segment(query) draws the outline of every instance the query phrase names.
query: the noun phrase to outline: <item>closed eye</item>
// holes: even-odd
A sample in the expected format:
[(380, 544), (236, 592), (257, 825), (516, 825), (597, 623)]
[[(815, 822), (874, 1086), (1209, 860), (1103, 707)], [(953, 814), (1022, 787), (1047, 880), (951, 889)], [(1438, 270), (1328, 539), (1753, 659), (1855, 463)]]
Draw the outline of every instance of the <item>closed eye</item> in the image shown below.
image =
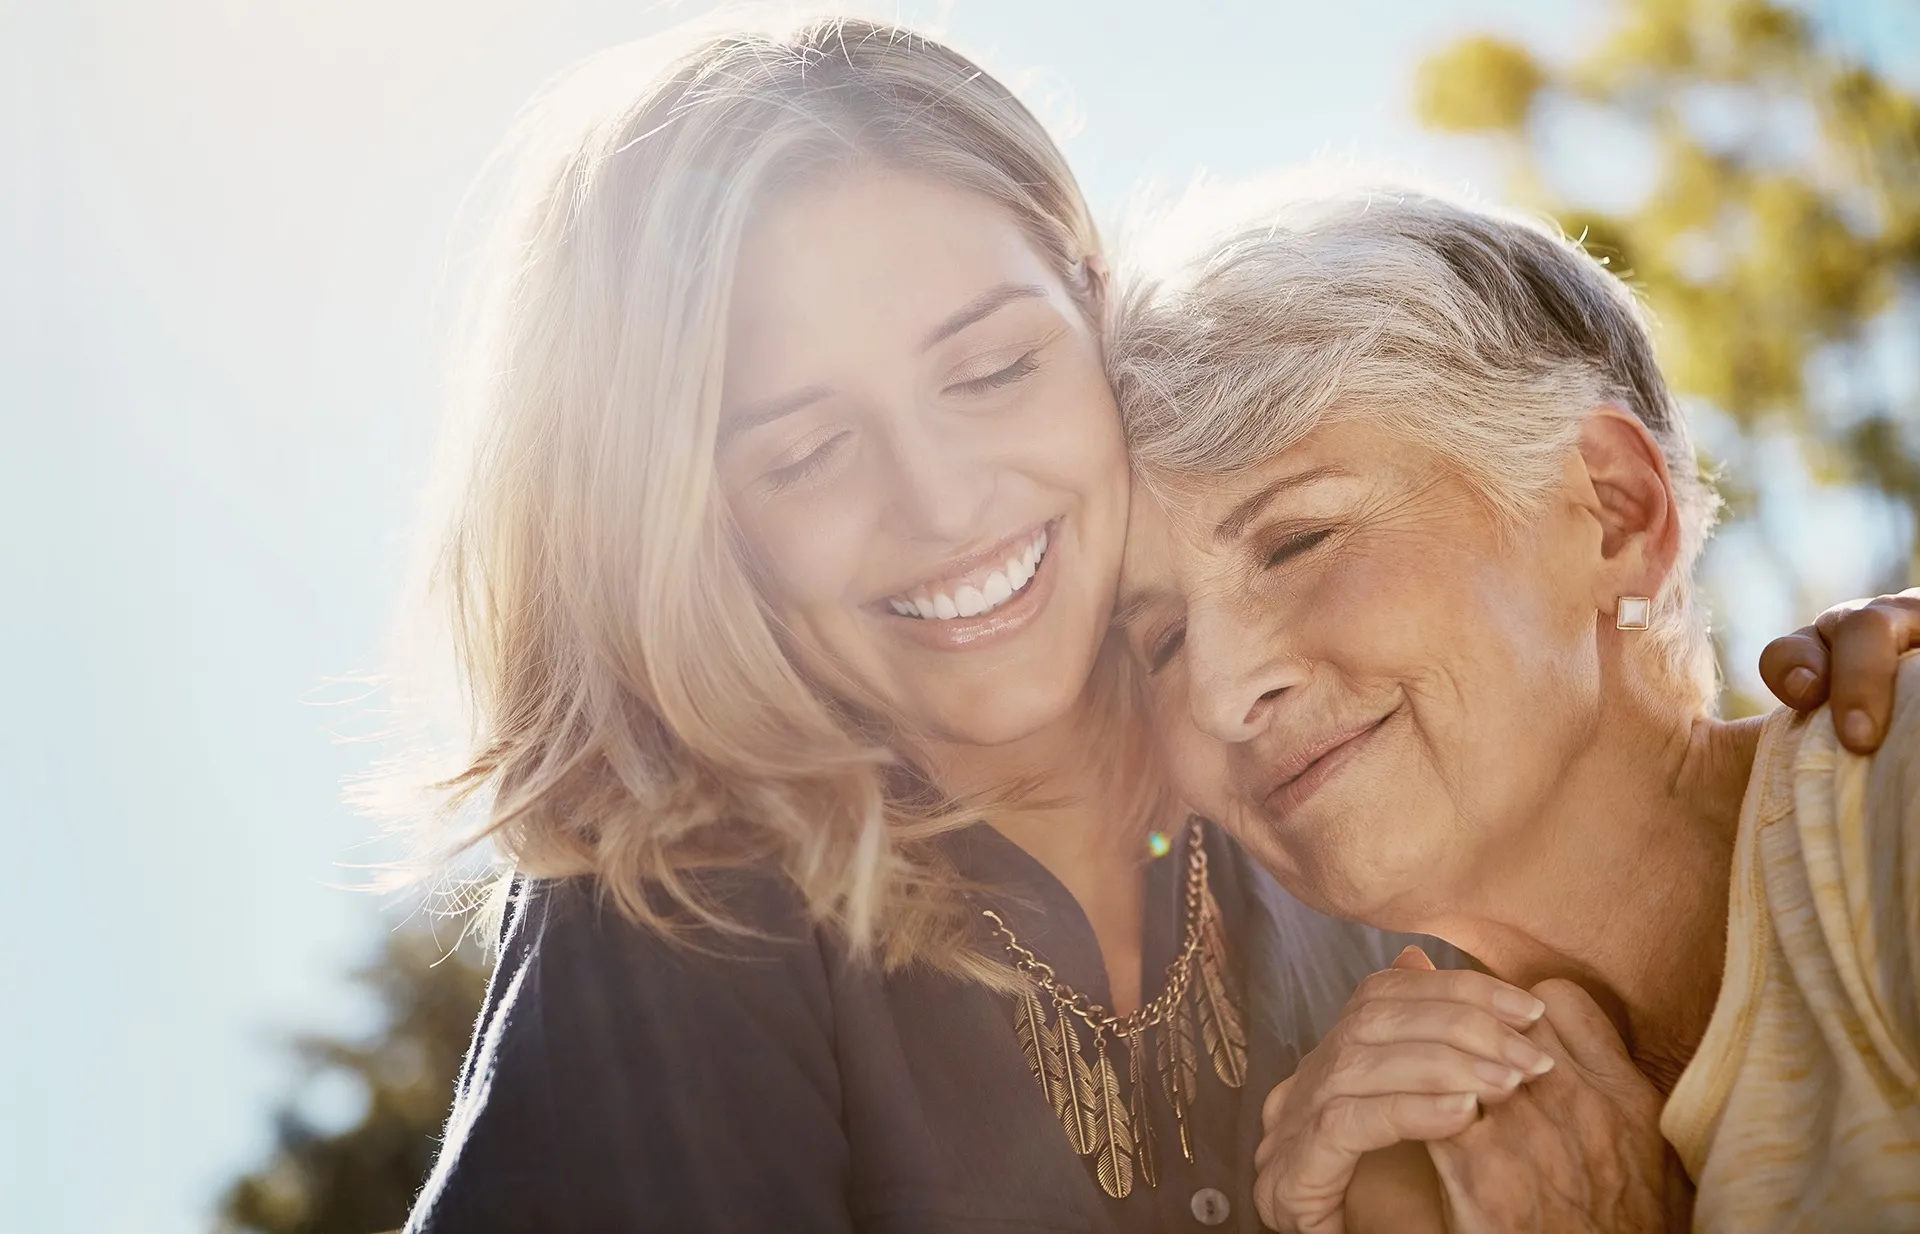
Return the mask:
[(775, 492), (786, 491), (817, 475), (831, 460), (851, 434), (842, 430), (794, 462), (768, 471), (762, 479)]
[(965, 395), (984, 393), (1015, 383), (1032, 373), (1038, 366), (1037, 349), (1025, 353), (1006, 367), (981, 377), (949, 385), (945, 392)]
[(1184, 645), (1186, 629), (1183, 622), (1173, 627), (1160, 636), (1149, 649), (1148, 660), (1148, 669), (1150, 674), (1157, 673), (1168, 664)]
[(1273, 568), (1312, 550), (1332, 536), (1333, 529), (1320, 529), (1292, 534), (1284, 538), (1270, 550), (1265, 561), (1265, 568)]

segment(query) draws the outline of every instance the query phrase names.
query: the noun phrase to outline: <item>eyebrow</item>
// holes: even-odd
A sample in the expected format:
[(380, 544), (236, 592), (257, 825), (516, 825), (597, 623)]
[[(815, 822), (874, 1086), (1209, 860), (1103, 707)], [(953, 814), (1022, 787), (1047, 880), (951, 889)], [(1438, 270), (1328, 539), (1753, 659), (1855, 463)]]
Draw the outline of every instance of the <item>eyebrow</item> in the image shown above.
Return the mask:
[(828, 396), (830, 392), (826, 386), (812, 385), (807, 387), (734, 410), (725, 416), (718, 430), (719, 443), (723, 444), (733, 436), (788, 415)]
[(984, 293), (957, 310), (926, 336), (921, 345), (921, 350), (926, 351), (1014, 301), (1033, 298), (1043, 298), (1048, 294), (1044, 287), (1033, 284), (1003, 284)]
[(1111, 628), (1125, 631), (1149, 610), (1159, 604), (1175, 599), (1174, 593), (1164, 586), (1150, 585), (1122, 593), (1118, 598), (1109, 624)]
[(1323, 480), (1350, 474), (1343, 468), (1333, 465), (1326, 465), (1274, 480), (1260, 491), (1237, 505), (1216, 526), (1213, 535), (1216, 544), (1225, 545), (1238, 538), (1269, 503), (1282, 492), (1301, 487)]

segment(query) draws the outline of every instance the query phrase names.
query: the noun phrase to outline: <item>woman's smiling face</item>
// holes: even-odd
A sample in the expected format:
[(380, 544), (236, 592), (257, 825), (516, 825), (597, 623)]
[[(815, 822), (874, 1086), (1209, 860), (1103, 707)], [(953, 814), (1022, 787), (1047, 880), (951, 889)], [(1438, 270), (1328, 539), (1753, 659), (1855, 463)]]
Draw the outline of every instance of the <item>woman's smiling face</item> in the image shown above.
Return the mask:
[(765, 593), (806, 670), (840, 696), (888, 711), (935, 740), (990, 746), (1027, 736), (1066, 714), (1083, 692), (1107, 629), (1127, 522), (1128, 468), (1118, 414), (1104, 375), (1098, 330), (1013, 217), (991, 201), (913, 174), (855, 170), (783, 192), (768, 203), (743, 241), (730, 312), (718, 470), (732, 511), (764, 580)]
[(1600, 689), (1593, 600), (1568, 562), (1582, 560), (1592, 525), (1558, 503), (1525, 532), (1503, 534), (1485, 505), (1439, 456), (1366, 423), (1331, 423), (1250, 473), (1196, 484), (1173, 479), (1135, 497), (1119, 615), (1137, 654), (1150, 668), (1158, 731), (1167, 764), (1191, 805), (1227, 826), (1292, 889), (1323, 909), (1384, 926), (1416, 921), (1477, 877), (1518, 834), (1592, 730)]

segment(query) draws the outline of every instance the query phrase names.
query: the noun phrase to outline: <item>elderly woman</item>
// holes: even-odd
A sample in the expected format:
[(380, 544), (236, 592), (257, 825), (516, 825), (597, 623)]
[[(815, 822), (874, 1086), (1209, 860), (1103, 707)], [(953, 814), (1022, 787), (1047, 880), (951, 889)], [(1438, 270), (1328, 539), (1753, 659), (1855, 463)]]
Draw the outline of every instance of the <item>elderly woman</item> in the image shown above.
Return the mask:
[(1426, 1161), (1351, 1178), (1354, 1156), (1401, 1141), (1426, 1140), (1454, 1225), (1517, 1215), (1474, 1205), (1552, 1202), (1475, 1186), (1476, 1153), (1517, 1144), (1551, 1177), (1557, 1158), (1584, 1154), (1584, 1212), (1600, 1228), (1653, 1228), (1683, 1219), (1686, 1192), (1653, 1120), (1697, 1189), (1693, 1227), (1713, 1231), (1920, 1229), (1920, 659), (1906, 657), (1887, 743), (1871, 758), (1847, 752), (1826, 715), (1719, 721), (1712, 647), (1691, 577), (1716, 506), (1631, 294), (1575, 245), (1535, 223), (1416, 194), (1344, 194), (1299, 201), (1205, 254), (1180, 278), (1137, 293), (1114, 340), (1112, 360), (1142, 489), (1134, 504), (1120, 617), (1150, 673), (1165, 745), (1191, 803), (1234, 833), (1296, 894), (1317, 908), (1382, 928), (1442, 936), (1543, 1000), (1537, 1038), (1554, 1041), (1552, 1074), (1505, 1060), (1467, 986), (1409, 956), (1362, 988), (1339, 1026), (1269, 1101), (1261, 1199), (1268, 1223), (1288, 1229), (1353, 1229), (1370, 1184), (1418, 1202)]

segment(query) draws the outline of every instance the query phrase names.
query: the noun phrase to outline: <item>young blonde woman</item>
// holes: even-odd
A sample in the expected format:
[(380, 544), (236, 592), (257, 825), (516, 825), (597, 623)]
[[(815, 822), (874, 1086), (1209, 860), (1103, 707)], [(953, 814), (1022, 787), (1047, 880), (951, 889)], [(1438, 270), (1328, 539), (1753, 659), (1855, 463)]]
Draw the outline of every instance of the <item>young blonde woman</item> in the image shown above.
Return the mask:
[(1107, 635), (1128, 512), (1129, 461), (1101, 360), (1105, 275), (1097, 235), (1062, 157), (1009, 91), (955, 53), (904, 30), (847, 22), (709, 40), (651, 77), (615, 57), (581, 75), (608, 87), (552, 145), (533, 144), (523, 191), (495, 241), (499, 269), (480, 297), (482, 394), (439, 572), (480, 732), (454, 796), (484, 801), (489, 834), (516, 870), (497, 968), (436, 1165), (410, 1230), (1256, 1230), (1251, 1190), (1261, 1099), (1405, 940), (1310, 913), (1170, 799), (1148, 754), (1125, 646)]

